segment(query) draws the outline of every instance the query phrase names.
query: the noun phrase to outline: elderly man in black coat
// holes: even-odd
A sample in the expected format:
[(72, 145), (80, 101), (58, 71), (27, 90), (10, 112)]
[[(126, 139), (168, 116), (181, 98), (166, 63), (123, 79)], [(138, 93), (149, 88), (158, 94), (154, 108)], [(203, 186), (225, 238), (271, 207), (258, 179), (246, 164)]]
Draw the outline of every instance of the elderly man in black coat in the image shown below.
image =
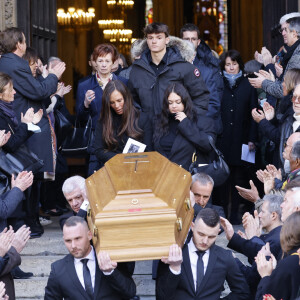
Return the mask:
[[(58, 64), (49, 71), (49, 75), (41, 82), (34, 78), (31, 72), (28, 62), (21, 58), (26, 52), (26, 41), (23, 32), (17, 28), (9, 28), (0, 33), (0, 50), (1, 54), (0, 65), (0, 71), (9, 75), (13, 80), (14, 88), (16, 92), (13, 106), (19, 119), (21, 114), (26, 112), (29, 107), (33, 107), (36, 110), (43, 109), (45, 115), (37, 125), (41, 128), (40, 139), (34, 142), (30, 141), (32, 137), (27, 140), (28, 147), (35, 153), (39, 147), (46, 147), (45, 145), (51, 145), (51, 138), (49, 126), (49, 121), (45, 110), (44, 101), (57, 90), (58, 77), (59, 79), (66, 68), (63, 62)], [(44, 230), (39, 223), (38, 218), (39, 184), (35, 183), (27, 197), (26, 208), (26, 222), (31, 228), (32, 235), (40, 236)], [(44, 166), (41, 172), (48, 172), (55, 173), (55, 154), (51, 147), (45, 156), (40, 158), (44, 160)], [(50, 134), (44, 134), (48, 132)]]

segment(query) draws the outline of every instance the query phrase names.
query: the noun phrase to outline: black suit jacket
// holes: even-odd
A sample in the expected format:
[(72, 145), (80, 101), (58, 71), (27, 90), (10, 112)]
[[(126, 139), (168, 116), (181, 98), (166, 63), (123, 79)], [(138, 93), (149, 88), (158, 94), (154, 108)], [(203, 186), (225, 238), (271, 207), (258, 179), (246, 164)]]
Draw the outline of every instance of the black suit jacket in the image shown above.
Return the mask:
[(282, 253), (280, 243), (280, 236), (281, 226), (278, 226), (266, 234), (263, 234), (259, 237), (254, 237), (249, 240), (244, 239), (235, 233), (229, 242), (227, 247), (232, 249), (243, 254), (248, 257), (249, 263), (252, 264), (258, 252), (268, 241), (270, 245), (270, 249), (272, 253), (278, 261), (281, 257)]
[(232, 292), (223, 299), (230, 299), (243, 300), (249, 299), (249, 288), (230, 251), (224, 249), (218, 246), (214, 245), (210, 248), (210, 254), (207, 269), (205, 275), (197, 292), (195, 291), (187, 244), (183, 249), (183, 262), (181, 266), (181, 272), (179, 275), (175, 275), (170, 271), (169, 266), (160, 261), (158, 269), (158, 276), (156, 282), (156, 292), (157, 300), (187, 300), (191, 299), (195, 300), (199, 299), (204, 300), (216, 300), (220, 298), (220, 295), (223, 289), (224, 282), (226, 279)]
[(20, 255), (16, 250), (14, 247), (11, 247), (7, 253), (3, 258), (5, 262), (5, 263), (2, 270), (1, 268), (0, 275), (0, 281), (2, 281), (5, 285), (6, 293), (9, 297), (10, 300), (15, 300), (15, 293), (14, 282), (13, 278), (11, 274), (11, 270), (21, 264), (21, 259)]
[[(55, 262), (51, 266), (51, 270), (45, 291), (45, 300), (90, 300), (85, 290), (78, 279), (74, 264), (74, 257), (70, 254)], [(119, 263), (118, 266), (111, 275), (104, 275), (98, 266), (96, 261), (96, 272), (95, 277), (94, 298), (96, 300), (116, 300), (129, 299), (136, 295), (136, 287), (132, 277), (134, 269), (134, 263)]]
[(63, 227), (67, 219), (73, 216), (78, 216), (84, 218), (86, 220), (87, 215), (87, 211), (86, 211), (82, 209), (81, 209), (77, 212), (79, 213), (75, 213), (74, 211), (71, 211), (67, 213), (60, 216), (59, 221), (59, 223), (62, 230), (63, 228)]

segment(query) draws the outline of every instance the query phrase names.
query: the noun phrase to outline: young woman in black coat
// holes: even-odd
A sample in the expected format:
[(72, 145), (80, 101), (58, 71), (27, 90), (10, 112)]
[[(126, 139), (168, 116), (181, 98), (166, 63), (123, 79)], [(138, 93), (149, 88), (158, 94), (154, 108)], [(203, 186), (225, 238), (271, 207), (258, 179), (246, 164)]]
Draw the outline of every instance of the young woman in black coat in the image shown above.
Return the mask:
[(220, 193), (223, 202), (224, 210), (227, 211), (227, 205), (231, 194), (231, 208), (230, 219), (233, 224), (239, 224), (241, 220), (238, 214), (240, 200), (242, 199), (238, 194), (235, 185), (243, 186), (248, 185), (249, 177), (247, 167), (247, 163), (241, 159), (242, 149), (243, 144), (247, 145), (250, 151), (254, 151), (257, 138), (257, 125), (253, 120), (251, 114), (252, 109), (258, 107), (258, 98), (256, 90), (250, 84), (248, 80), (244, 75), (244, 65), (240, 53), (236, 50), (230, 50), (222, 54), (220, 66), (222, 71), (224, 83), (224, 90), (221, 105), (221, 115), (223, 127), (223, 132), (218, 138), (217, 145), (218, 149), (223, 153), (225, 160), (229, 166), (231, 173), (229, 179), (224, 185)]
[(215, 137), (214, 121), (206, 116), (197, 117), (189, 94), (184, 86), (179, 83), (173, 83), (167, 87), (163, 101), (163, 107), (161, 115), (155, 120), (153, 141), (154, 145), (154, 150), (165, 156), (171, 161), (179, 165), (188, 170), (192, 160), (193, 153), (196, 151), (197, 155), (197, 162), (205, 164), (209, 163), (213, 151), (208, 139), (208, 135)]
[(146, 151), (152, 151), (152, 127), (151, 122), (146, 114), (140, 111), (134, 107), (132, 97), (127, 87), (120, 80), (115, 80), (108, 83), (103, 92), (102, 103), (100, 118), (96, 126), (94, 147), (95, 149), (95, 154), (99, 162), (103, 164), (117, 154), (122, 153), (128, 139), (131, 138), (147, 145)]
[(271, 257), (268, 261), (261, 250), (256, 257), (257, 269), (262, 278), (258, 286), (256, 297), (257, 300), (261, 300), (265, 294), (271, 294), (275, 299), (294, 300), (298, 295), (300, 284), (300, 276), (299, 255), (298, 250), (300, 246), (300, 210), (290, 215), (283, 224), (280, 234), (280, 243), (284, 255), (283, 259), (278, 262), (275, 269), (273, 263), (276, 259), (272, 254)]

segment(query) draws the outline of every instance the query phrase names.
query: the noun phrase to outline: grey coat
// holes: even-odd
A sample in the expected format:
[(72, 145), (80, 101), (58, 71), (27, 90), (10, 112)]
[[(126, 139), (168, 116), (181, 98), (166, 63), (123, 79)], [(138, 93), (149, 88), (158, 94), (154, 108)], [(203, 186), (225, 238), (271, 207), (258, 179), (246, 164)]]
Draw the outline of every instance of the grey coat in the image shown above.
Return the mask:
[[(277, 98), (282, 98), (283, 96), (282, 81), (278, 80), (274, 82), (266, 79), (262, 83), (262, 87), (264, 91)], [(300, 44), (295, 50), (286, 67), (284, 74), (285, 75), (288, 70), (293, 69), (299, 69), (300, 63)]]

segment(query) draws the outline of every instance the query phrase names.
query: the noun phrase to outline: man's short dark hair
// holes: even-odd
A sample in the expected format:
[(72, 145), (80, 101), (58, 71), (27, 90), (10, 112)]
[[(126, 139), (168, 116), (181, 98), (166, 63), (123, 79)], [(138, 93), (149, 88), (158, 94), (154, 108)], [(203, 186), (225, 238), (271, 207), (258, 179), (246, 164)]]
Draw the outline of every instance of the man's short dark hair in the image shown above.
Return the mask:
[(87, 223), (84, 218), (77, 216), (72, 216), (68, 218), (64, 224), (64, 228), (65, 226), (68, 227), (73, 227), (78, 225), (76, 224), (83, 224), (83, 225), (88, 227), (87, 224)]
[(169, 35), (169, 29), (167, 25), (163, 23), (155, 22), (146, 26), (143, 31), (144, 33), (144, 37), (145, 35), (146, 39), (148, 34), (153, 34), (153, 33), (157, 34), (161, 33), (165, 33), (165, 36), (168, 37)]
[(14, 27), (13, 27), (5, 29), (3, 32), (0, 33), (0, 53), (2, 54), (14, 52), (17, 48), (18, 41), (20, 43), (22, 43), (24, 42), (24, 36), (22, 30), (19, 30), (21, 29)]
[(198, 27), (195, 24), (189, 23), (185, 24), (180, 30), (180, 37), (183, 38), (183, 33), (187, 31), (191, 31), (189, 32), (196, 31), (197, 33), (198, 39), (200, 39), (200, 31)]
[(205, 208), (201, 210), (200, 211), (197, 216), (194, 223), (196, 224), (199, 220), (200, 219), (202, 219), (205, 224), (210, 227), (215, 227), (219, 222), (220, 224), (220, 217), (216, 210), (215, 210), (211, 208)]

